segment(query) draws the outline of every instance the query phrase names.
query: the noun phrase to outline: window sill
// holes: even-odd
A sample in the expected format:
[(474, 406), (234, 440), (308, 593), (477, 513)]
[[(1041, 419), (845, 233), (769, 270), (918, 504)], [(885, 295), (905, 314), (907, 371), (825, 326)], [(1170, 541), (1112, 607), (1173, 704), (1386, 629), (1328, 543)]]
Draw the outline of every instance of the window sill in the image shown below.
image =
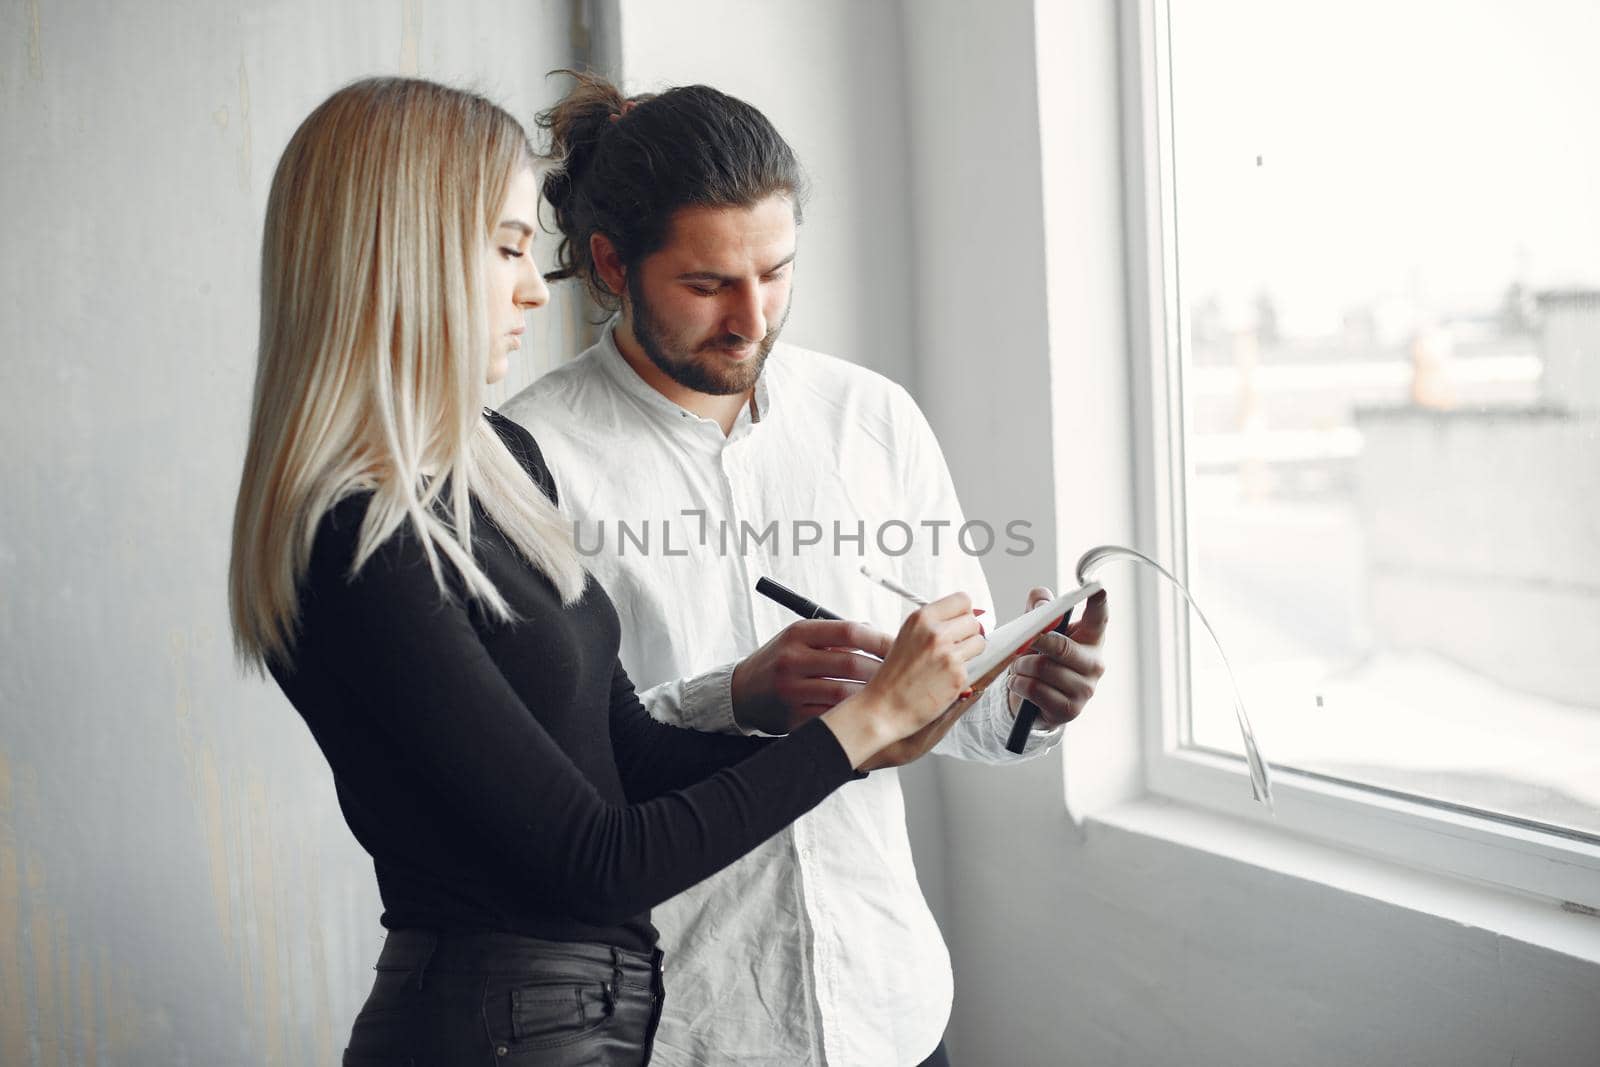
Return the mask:
[(1405, 865), (1299, 837), (1285, 830), (1181, 804), (1153, 794), (1097, 811), (1084, 819), (1087, 837), (1106, 832), (1133, 834), (1198, 851), (1290, 878), (1312, 883), (1416, 913), (1492, 933), (1590, 963), (1600, 964), (1600, 916), (1571, 905)]

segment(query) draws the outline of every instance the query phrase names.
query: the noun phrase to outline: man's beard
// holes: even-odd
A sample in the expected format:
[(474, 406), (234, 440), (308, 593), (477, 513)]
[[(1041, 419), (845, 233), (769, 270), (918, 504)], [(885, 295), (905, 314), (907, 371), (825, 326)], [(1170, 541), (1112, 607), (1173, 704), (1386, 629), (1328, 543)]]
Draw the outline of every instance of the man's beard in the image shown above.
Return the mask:
[(749, 358), (726, 366), (715, 356), (716, 350), (743, 347), (752, 340), (727, 334), (704, 342), (690, 350), (668, 338), (636, 282), (636, 277), (630, 277), (627, 283), (633, 336), (651, 362), (676, 384), (703, 394), (723, 396), (745, 393), (756, 383), (787, 319), (788, 309), (786, 305), (782, 316), (757, 343), (757, 351)]

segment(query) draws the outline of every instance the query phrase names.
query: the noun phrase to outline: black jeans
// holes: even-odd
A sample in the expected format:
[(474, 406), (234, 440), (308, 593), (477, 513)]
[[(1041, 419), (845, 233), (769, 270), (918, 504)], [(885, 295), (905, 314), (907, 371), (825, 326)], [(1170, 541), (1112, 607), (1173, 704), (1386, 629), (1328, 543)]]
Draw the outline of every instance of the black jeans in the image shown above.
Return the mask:
[(537, 1064), (543, 1067), (642, 1067), (649, 1062), (664, 996), (660, 951), (645, 955), (595, 943), (549, 941), (502, 933), (439, 935), (424, 931), (391, 931), (380, 955), (373, 990), (356, 1019), (343, 1061), (344, 1067), (453, 1067), (458, 1064), (509, 1067)]

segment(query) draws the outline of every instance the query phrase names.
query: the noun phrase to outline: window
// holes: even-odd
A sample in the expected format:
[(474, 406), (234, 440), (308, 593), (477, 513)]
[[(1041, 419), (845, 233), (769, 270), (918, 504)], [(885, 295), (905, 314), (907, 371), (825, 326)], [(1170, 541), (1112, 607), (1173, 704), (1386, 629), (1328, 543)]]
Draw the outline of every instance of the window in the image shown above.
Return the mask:
[[(1151, 0), (1125, 28), (1134, 184), (1134, 290), (1148, 318), (1142, 411), (1144, 541), (1177, 566), (1220, 634), (1277, 783), (1280, 823), (1358, 846), (1589, 905), (1600, 905), (1600, 195), (1600, 139), (1587, 134), (1600, 79), (1587, 45), (1600, 37), (1600, 9), (1585, 0), (1435, 3), (1407, 0), (1285, 5), (1266, 0)], [(1160, 693), (1147, 769), (1156, 789), (1251, 814), (1228, 677), (1215, 650), (1163, 591), (1145, 599), (1162, 620), (1147, 672)]]

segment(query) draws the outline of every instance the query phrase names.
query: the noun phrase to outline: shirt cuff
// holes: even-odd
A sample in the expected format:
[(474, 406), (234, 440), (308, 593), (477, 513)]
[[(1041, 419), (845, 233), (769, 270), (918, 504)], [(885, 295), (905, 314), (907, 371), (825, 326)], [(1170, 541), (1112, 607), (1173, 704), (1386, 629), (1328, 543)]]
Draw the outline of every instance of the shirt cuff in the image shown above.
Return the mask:
[(682, 707), (694, 709), (694, 728), (706, 732), (722, 732), (742, 734), (748, 736), (762, 736), (757, 732), (746, 728), (736, 720), (733, 711), (731, 692), (731, 680), (736, 663), (729, 663), (684, 681), (681, 696)]

